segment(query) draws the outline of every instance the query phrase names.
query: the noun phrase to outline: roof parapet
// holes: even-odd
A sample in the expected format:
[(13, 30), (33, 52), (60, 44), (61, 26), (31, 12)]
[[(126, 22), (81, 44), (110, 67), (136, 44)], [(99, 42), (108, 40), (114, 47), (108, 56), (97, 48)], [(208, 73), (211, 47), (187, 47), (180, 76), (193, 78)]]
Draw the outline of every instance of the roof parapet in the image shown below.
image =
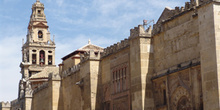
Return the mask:
[(144, 26), (142, 25), (138, 25), (138, 27), (134, 27), (134, 29), (130, 29), (130, 37), (127, 39), (121, 40), (121, 41), (114, 44), (108, 47), (104, 48), (104, 52), (102, 52), (101, 57), (102, 58), (117, 52), (129, 46), (130, 44), (129, 45), (129, 40), (134, 38), (141, 37), (151, 37), (152, 29), (152, 27), (150, 26), (145, 30)]
[(130, 29), (130, 35), (129, 39), (132, 39), (138, 37), (151, 37), (151, 33), (150, 35), (151, 31), (151, 28), (150, 30), (151, 26), (146, 30), (145, 29), (143, 25), (138, 25), (138, 27), (134, 27), (134, 29)]
[(38, 86), (36, 89), (34, 89), (33, 93), (35, 94), (44, 89), (48, 88), (48, 82), (44, 82), (43, 84), (39, 85)]
[(195, 10), (193, 15), (192, 16), (198, 15), (197, 14), (197, 7), (201, 7), (200, 6), (210, 2), (214, 0), (190, 0), (190, 2), (185, 2), (185, 6), (183, 7), (184, 6), (180, 7), (175, 7), (175, 9), (165, 8), (159, 19), (155, 25), (154, 23), (153, 30), (153, 35), (157, 34), (163, 31), (162, 27), (163, 23), (164, 23), (173, 19), (174, 19), (179, 16), (184, 15), (182, 14), (189, 12), (187, 11)]
[(104, 51), (101, 55), (101, 57), (104, 57), (116, 52), (118, 52), (120, 50), (125, 48), (129, 46), (129, 40), (127, 39), (123, 39), (125, 40), (120, 40), (122, 41), (118, 42), (117, 43), (110, 46), (106, 48), (104, 48)]
[(8, 102), (1, 102), (0, 107), (1, 108), (10, 108), (11, 106), (10, 102), (6, 101)]
[(19, 104), (19, 100), (18, 99), (14, 99), (16, 100), (11, 101), (11, 106), (15, 106)]
[(75, 65), (66, 70), (62, 72), (61, 76), (64, 78), (73, 74), (79, 71), (80, 69), (80, 64), (76, 65)]

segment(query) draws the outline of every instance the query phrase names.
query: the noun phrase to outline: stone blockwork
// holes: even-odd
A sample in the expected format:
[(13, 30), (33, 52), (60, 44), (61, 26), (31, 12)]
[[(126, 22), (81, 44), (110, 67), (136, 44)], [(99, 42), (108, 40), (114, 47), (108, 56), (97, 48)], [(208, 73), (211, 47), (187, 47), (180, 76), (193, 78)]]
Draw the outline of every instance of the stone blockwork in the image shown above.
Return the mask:
[[(184, 7), (172, 9), (167, 7), (164, 10), (159, 19), (153, 27), (146, 25), (139, 25), (130, 30), (130, 36), (127, 38), (108, 47), (104, 48), (91, 44), (90, 39), (88, 44), (77, 50), (63, 57), (62, 62), (59, 66), (59, 74), (56, 67), (43, 62), (44, 57), (40, 57), (42, 62), (38, 59), (35, 65), (26, 58), (29, 52), (23, 49), (23, 61), (21, 65), (23, 77), (20, 81), (19, 86), (19, 98), (11, 102), (12, 110), (20, 109), (29, 110), (186, 110), (220, 110), (219, 77), (219, 40), (220, 0), (190, 0), (190, 2), (186, 2)], [(53, 51), (49, 52), (47, 45), (53, 50), (55, 47), (55, 43), (48, 39), (39, 39), (35, 38), (29, 39), (37, 35), (31, 32), (35, 30), (30, 26), (28, 35), (29, 46), (37, 42), (48, 51), (47, 55), (54, 55)], [(34, 23), (35, 27), (41, 27), (48, 28), (46, 23), (37, 24), (42, 20)], [(0, 109), (10, 108), (8, 104), (2, 103)], [(38, 0), (35, 5), (41, 6)], [(39, 17), (44, 17), (46, 21), (44, 13)], [(44, 40), (50, 41), (50, 43), (44, 42)], [(32, 18), (30, 23), (34, 22)], [(28, 45), (24, 44), (24, 48)]]
[(49, 81), (45, 83), (44, 83), (34, 90), (32, 102), (33, 103), (32, 106), (31, 110), (58, 110), (58, 107), (61, 106), (59, 101), (60, 101), (61, 98), (60, 97), (61, 78), (59, 74), (52, 73), (47, 77), (49, 77)]
[[(201, 76), (201, 67), (199, 65), (195, 66), (185, 67), (183, 70), (175, 72), (171, 74), (166, 75), (158, 78), (153, 79), (154, 90), (155, 102), (157, 108), (161, 110), (180, 110), (181, 106), (187, 108), (187, 109), (191, 109), (195, 108), (197, 110), (201, 110), (203, 107), (202, 91)], [(180, 103), (179, 101), (181, 98), (185, 98), (187, 99), (186, 102), (187, 104)]]
[(215, 1), (210, 3), (205, 5), (205, 6), (199, 8), (198, 13), (199, 28), (200, 34), (199, 32), (200, 38), (201, 48), (200, 52), (201, 56), (201, 69), (202, 83), (203, 93), (204, 109), (208, 109), (217, 110), (219, 109), (220, 95), (219, 91), (220, 89), (219, 83), (220, 77), (219, 78), (220, 73), (219, 66), (219, 48), (220, 43), (219, 40), (219, 32), (220, 32), (219, 28), (220, 24), (219, 19), (220, 19), (219, 15), (220, 9), (220, 5), (219, 1)]
[(0, 105), (0, 110), (11, 110), (11, 104), (8, 102), (1, 102)]
[(154, 36), (153, 44), (154, 46), (154, 55), (155, 71), (156, 73), (163, 70), (183, 62), (189, 61), (200, 57), (200, 49), (199, 36), (198, 17), (194, 17), (191, 15), (195, 12), (191, 11), (177, 18), (172, 20), (172, 21), (164, 23), (162, 27), (164, 28), (164, 32), (162, 32)]

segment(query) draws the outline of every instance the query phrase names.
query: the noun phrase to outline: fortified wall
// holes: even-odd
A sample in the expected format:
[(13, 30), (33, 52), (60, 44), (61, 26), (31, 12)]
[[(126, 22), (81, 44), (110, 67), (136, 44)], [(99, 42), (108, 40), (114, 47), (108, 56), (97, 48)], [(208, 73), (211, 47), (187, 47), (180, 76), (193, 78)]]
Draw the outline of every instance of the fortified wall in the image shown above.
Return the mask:
[(61, 104), (60, 103), (60, 94), (61, 82), (61, 78), (59, 74), (57, 73), (50, 73), (48, 77), (49, 78), (48, 82), (45, 82), (37, 87), (33, 92), (33, 96), (31, 110), (58, 110)]
[[(190, 109), (195, 108), (196, 110), (203, 109), (207, 110), (210, 109), (218, 109), (220, 108), (214, 105), (218, 105), (219, 99), (218, 86), (217, 88), (219, 78), (217, 77), (219, 72), (217, 68), (218, 68), (218, 61), (219, 55), (217, 54), (219, 50), (218, 47), (219, 43), (218, 38), (219, 29), (218, 31), (219, 22), (217, 22), (219, 19), (218, 13), (220, 8), (219, 5), (219, 1), (215, 0), (191, 0), (190, 2), (186, 2), (185, 7), (177, 7), (173, 10), (166, 7), (158, 21), (154, 26), (153, 31), (153, 40), (152, 44), (154, 47), (154, 74), (151, 80), (153, 81), (154, 88), (154, 92), (156, 108), (163, 110), (168, 109), (184, 109), (182, 107)], [(214, 97), (210, 97), (211, 93)], [(184, 100), (186, 103), (183, 104)]]
[[(3, 110), (15, 105), (19, 107), (26, 108), (31, 107), (32, 110), (70, 110), (74, 109), (81, 110), (150, 110), (154, 109), (161, 110), (181, 110), (185, 109), (206, 110), (218, 110), (220, 98), (219, 88), (219, 73), (220, 43), (218, 36), (220, 32), (220, 15), (220, 1), (216, 0), (190, 0), (190, 2), (186, 2), (184, 7), (176, 7), (175, 9), (165, 8), (158, 21), (154, 25), (152, 30), (150, 25), (146, 30), (142, 24), (130, 30), (130, 34), (129, 38), (123, 40), (103, 49), (103, 48), (93, 45), (89, 42), (86, 46), (73, 52), (62, 58), (63, 62), (60, 65), (60, 73), (51, 73), (48, 77), (48, 82), (41, 83), (32, 91), (31, 87), (27, 84), (25, 90), (28, 90), (26, 95), (32, 96), (24, 98), (32, 98), (32, 101), (29, 100), (25, 102), (19, 102), (19, 100), (12, 101), (11, 104), (2, 102), (0, 106)], [(22, 88), (20, 93), (24, 92)], [(18, 105), (22, 103), (26, 105)]]
[(62, 80), (61, 95), (63, 103), (63, 109), (67, 110), (71, 110), (72, 108), (79, 109), (100, 109), (100, 107), (96, 104), (101, 102), (98, 101), (101, 100), (97, 98), (97, 90), (99, 89), (98, 85), (99, 81), (99, 68), (100, 56), (100, 52), (97, 53), (92, 50), (89, 51), (84, 53), (80, 55), (80, 63), (69, 68), (70, 69), (63, 70), (61, 74)]
[(0, 110), (10, 110), (11, 106), (10, 102), (1, 102), (0, 105)]

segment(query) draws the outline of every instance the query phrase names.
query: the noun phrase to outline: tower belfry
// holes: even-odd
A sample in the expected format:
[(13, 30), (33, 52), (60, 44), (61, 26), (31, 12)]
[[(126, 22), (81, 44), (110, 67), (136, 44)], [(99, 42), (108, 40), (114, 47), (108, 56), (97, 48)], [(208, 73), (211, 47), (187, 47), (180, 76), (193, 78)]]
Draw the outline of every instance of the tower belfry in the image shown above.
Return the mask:
[(47, 24), (46, 15), (45, 17), (44, 8), (44, 4), (42, 3), (38, 0), (36, 0), (36, 1), (32, 6), (32, 12), (30, 18), (29, 24), (28, 25), (28, 29), (26, 41), (22, 47), (22, 59), (21, 68), (22, 78), (26, 78), (24, 79), (31, 77), (31, 76), (40, 72), (46, 67), (55, 67), (55, 42), (51, 40), (50, 36), (49, 27)]
[(22, 77), (19, 83), (19, 89), (18, 98), (17, 101), (19, 102), (12, 106), (16, 107), (20, 107), (21, 110), (31, 110), (31, 103), (33, 90), (37, 87), (43, 83), (48, 81), (48, 74), (52, 72), (50, 71), (56, 72), (58, 71), (58, 67), (56, 67), (55, 62), (55, 44), (54, 40), (51, 40), (49, 29), (44, 11), (44, 4), (39, 1), (41, 0), (36, 0), (36, 1), (32, 6), (32, 12), (30, 18), (30, 19), (27, 30), (26, 41), (22, 40), (22, 60), (21, 64), (20, 64)]

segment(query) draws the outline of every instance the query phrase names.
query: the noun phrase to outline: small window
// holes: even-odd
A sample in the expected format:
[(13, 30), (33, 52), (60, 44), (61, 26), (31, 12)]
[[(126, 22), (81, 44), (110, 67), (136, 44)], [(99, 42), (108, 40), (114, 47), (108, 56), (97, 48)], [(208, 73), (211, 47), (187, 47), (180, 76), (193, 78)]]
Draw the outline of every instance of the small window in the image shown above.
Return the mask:
[(38, 14), (41, 14), (41, 10), (38, 10)]
[(32, 64), (36, 64), (36, 54), (32, 54)]
[(52, 51), (48, 51), (48, 53), (52, 53)]
[(52, 55), (49, 55), (48, 58), (48, 65), (52, 65)]
[(43, 38), (43, 34), (42, 31), (39, 31), (38, 34), (38, 38)]
[(167, 104), (166, 91), (164, 88), (163, 93), (163, 98), (164, 102), (163, 100), (165, 106)]
[(29, 72), (29, 77), (33, 76), (32, 75), (30, 71)]
[(36, 52), (36, 50), (32, 50), (32, 52)]

